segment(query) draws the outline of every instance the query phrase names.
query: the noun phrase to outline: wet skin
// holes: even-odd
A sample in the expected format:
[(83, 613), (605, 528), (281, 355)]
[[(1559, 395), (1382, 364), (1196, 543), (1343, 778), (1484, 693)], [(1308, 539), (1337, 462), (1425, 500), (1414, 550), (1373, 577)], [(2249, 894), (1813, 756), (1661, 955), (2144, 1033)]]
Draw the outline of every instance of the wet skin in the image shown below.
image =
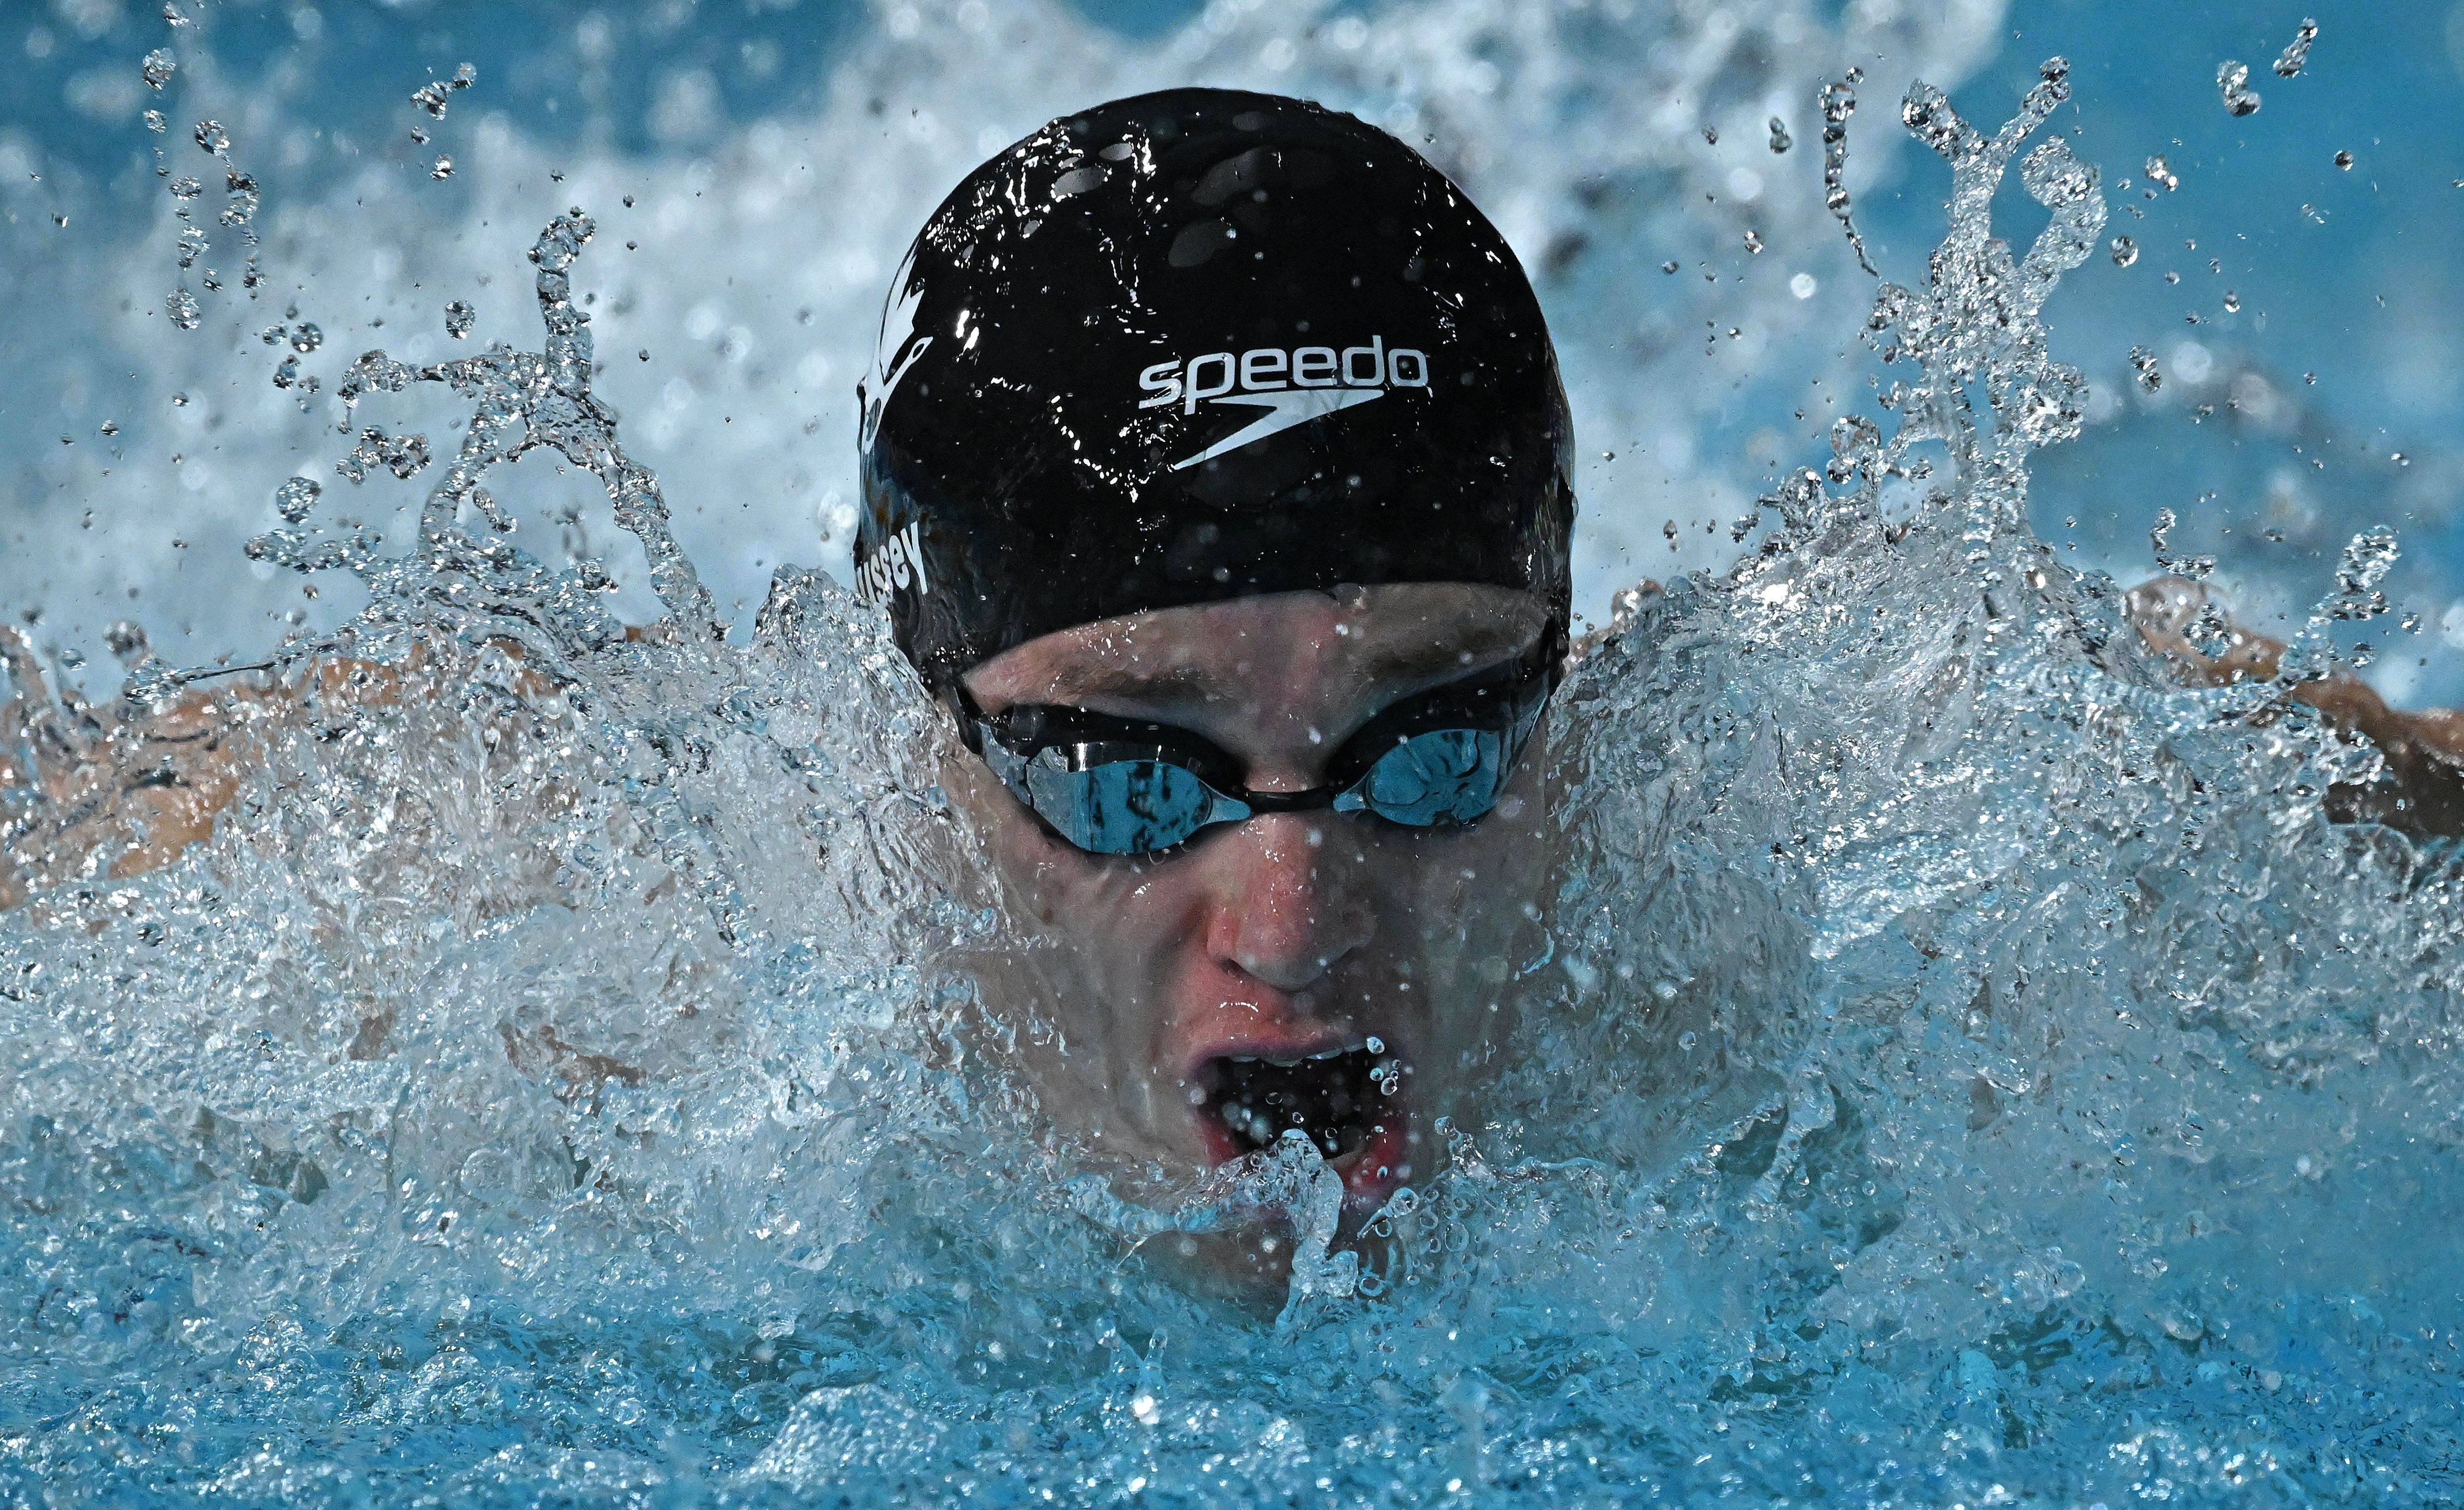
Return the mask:
[[(1047, 1111), (1133, 1184), (1151, 1166), (1174, 1181), (1241, 1156), (1258, 1142), (1238, 1129), (1238, 1076), (1353, 1078), (1334, 1091), (1361, 1091), (1335, 1158), (1353, 1222), (1435, 1170), (1440, 1115), (1475, 1125), (1482, 1073), (1509, 1027), (1502, 982), (1540, 944), (1535, 916), (1551, 861), (1539, 735), (1534, 735), (1495, 811), (1470, 825), (1415, 830), (1364, 813), (1282, 812), (1208, 829), (1176, 850), (1146, 859), (1086, 854), (1051, 833), (971, 755), (955, 759), (947, 782), (996, 864), (1012, 912), (1051, 944), (993, 961), (984, 983), (989, 1010), (1008, 1022), (1050, 1028), (1016, 1036)], [(1523, 655), (1543, 632), (1544, 613), (1529, 596), (1490, 586), (1416, 583), (1265, 596), (1141, 614), (1057, 632), (1017, 647), (969, 672), (968, 689), (988, 714), (1019, 703), (1058, 704), (1177, 726), (1210, 740), (1243, 762), (1250, 789), (1297, 792), (1325, 784), (1327, 762), (1355, 730), (1393, 702)], [(1399, 1067), (1391, 1094), (1357, 1083), (1373, 1059)]]

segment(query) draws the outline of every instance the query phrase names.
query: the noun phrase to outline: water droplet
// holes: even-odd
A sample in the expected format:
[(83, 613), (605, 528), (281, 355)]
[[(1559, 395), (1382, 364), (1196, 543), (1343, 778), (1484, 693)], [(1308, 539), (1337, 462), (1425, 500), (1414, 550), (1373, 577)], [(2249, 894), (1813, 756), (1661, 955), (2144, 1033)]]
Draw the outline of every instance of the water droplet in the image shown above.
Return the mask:
[(2341, 169), (2348, 170), (2353, 164), (2354, 160), (2353, 155), (2349, 150), (2338, 150), (2334, 156), (2335, 165)]
[(2318, 381), (2318, 374), (2314, 371), (2306, 371), (2304, 375), (2304, 384), (2315, 385)]
[(2165, 274), (2165, 281), (2168, 284), (2178, 284), (2180, 280), (2179, 271), (2169, 270)]
[(1780, 117), (1772, 116), (1768, 122), (1770, 150), (1775, 154), (1785, 154), (1793, 144), (1793, 140)]
[(1743, 239), (1744, 244), (1750, 253), (1758, 254), (1763, 249), (1763, 243), (1756, 230), (1749, 228), (1744, 233)]
[(451, 93), (470, 87), (476, 77), (473, 66), (466, 62), (459, 67), (453, 77), (447, 80), (430, 80), (408, 97), (410, 102), (418, 105), (433, 119), (441, 119), (446, 115)]
[(1662, 270), (1664, 274), (1672, 274), (1678, 272), (1680, 264), (1676, 260), (1672, 259), (1662, 263)]
[(198, 180), (191, 176), (183, 176), (170, 182), (167, 186), (170, 193), (175, 198), (185, 200), (196, 198), (202, 191), (202, 186)]
[[(197, 301), (186, 285), (177, 287), (165, 297), (165, 311), (177, 328), (184, 330), (194, 330), (200, 322), (201, 317)], [(186, 403), (184, 395), (175, 397), (175, 403)]]
[(143, 77), (148, 85), (158, 90), (163, 88), (175, 74), (178, 66), (176, 57), (167, 49), (157, 49), (147, 54), (143, 63)]
[(312, 478), (295, 476), (284, 481), (275, 491), (275, 499), (277, 511), (286, 521), (296, 523), (302, 521), (312, 510), (321, 493), (321, 483)]
[(2137, 380), (2145, 391), (2152, 394), (2161, 388), (2162, 379), (2154, 353), (2146, 346), (2133, 346), (2127, 359), (2137, 374)]
[(2274, 65), (2274, 70), (2278, 76), (2288, 78), (2296, 77), (2301, 72), (2310, 47), (2318, 35), (2319, 28), (2315, 19), (2305, 18), (2300, 24), (2293, 40), (2283, 51)]
[(170, 395), (169, 401), (174, 407), (186, 407), (190, 402), (189, 396), (184, 391), (178, 391)]
[(448, 336), (456, 339), (465, 339), (473, 325), (475, 318), (475, 309), (468, 303), (459, 299), (450, 302), (445, 309), (445, 326)]
[(198, 121), (192, 133), (193, 139), (200, 149), (214, 155), (219, 155), (227, 151), (231, 143), (228, 135), (216, 120), (210, 119)]
[(2139, 250), (2131, 236), (2123, 234), (2115, 236), (2110, 243), (2110, 257), (2115, 265), (2125, 268), (2134, 265), (2139, 255)]
[(290, 341), (295, 351), (304, 354), (313, 352), (320, 346), (322, 338), (320, 329), (313, 323), (301, 322), (293, 328), (290, 335)]
[(1719, 139), (1717, 126), (1706, 124), (1700, 129), (1706, 144), (1716, 145)]
[(2240, 301), (2236, 292), (2228, 290), (2223, 298), (2223, 308), (2230, 313), (2238, 312), (2240, 308)]
[(431, 171), (431, 178), (441, 180), (449, 178), (453, 173), (453, 164), (450, 156), (439, 155)]
[(1801, 300), (1812, 297), (1818, 288), (1817, 280), (1809, 273), (1800, 272), (1791, 278), (1789, 287), (1793, 295)]
[(2159, 185), (2168, 192), (2179, 187), (2179, 178), (2170, 168), (2167, 159), (2163, 154), (2149, 156), (2144, 166), (2145, 176), (2153, 184)]
[(2217, 82), (2224, 104), (2231, 115), (2243, 118), (2260, 109), (2261, 99), (2258, 94), (2247, 88), (2248, 67), (2237, 60), (2228, 59), (2218, 65)]
[(165, 131), (167, 124), (166, 119), (160, 110), (148, 108), (143, 115), (143, 121), (150, 132), (160, 133)]
[(107, 437), (116, 435), (120, 432), (120, 427), (115, 421), (107, 420), (99, 427), (99, 433)]

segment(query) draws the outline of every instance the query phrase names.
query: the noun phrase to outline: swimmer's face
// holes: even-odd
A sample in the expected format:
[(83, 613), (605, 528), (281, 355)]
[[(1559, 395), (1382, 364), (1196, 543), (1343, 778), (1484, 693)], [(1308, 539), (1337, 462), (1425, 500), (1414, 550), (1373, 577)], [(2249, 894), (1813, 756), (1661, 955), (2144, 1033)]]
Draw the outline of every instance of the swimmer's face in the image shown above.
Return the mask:
[[(1049, 1111), (1103, 1150), (1114, 1168), (1179, 1176), (1240, 1157), (1301, 1121), (1344, 1178), (1354, 1220), (1402, 1185), (1428, 1177), (1442, 1153), (1436, 1118), (1478, 1126), (1477, 1088), (1507, 1024), (1507, 979), (1535, 946), (1535, 911), (1547, 866), (1540, 736), (1533, 735), (1493, 809), (1472, 823), (1415, 828), (1363, 812), (1285, 811), (1203, 829), (1177, 848), (1147, 857), (1092, 854), (1062, 839), (972, 756), (949, 782), (995, 857), (1014, 913), (1052, 944), (998, 964), (986, 985), (994, 1014), (1056, 1031), (1019, 1034), (1020, 1050)], [(983, 714), (1038, 704), (1172, 726), (1221, 748), (1254, 792), (1302, 792), (1328, 786), (1347, 740), (1380, 712), (1529, 656), (1547, 622), (1528, 594), (1448, 582), (1265, 596), (1149, 613), (1049, 634), (979, 666), (965, 683)]]

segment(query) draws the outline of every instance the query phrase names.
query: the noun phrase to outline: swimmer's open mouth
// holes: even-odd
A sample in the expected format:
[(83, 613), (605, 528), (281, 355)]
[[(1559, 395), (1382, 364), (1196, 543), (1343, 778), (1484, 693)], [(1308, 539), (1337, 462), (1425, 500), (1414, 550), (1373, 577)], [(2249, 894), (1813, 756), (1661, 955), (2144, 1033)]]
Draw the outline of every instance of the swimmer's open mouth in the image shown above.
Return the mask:
[(1365, 1048), (1290, 1059), (1227, 1053), (1206, 1061), (1199, 1073), (1203, 1118), (1213, 1124), (1220, 1155), (1227, 1158), (1267, 1149), (1290, 1129), (1300, 1129), (1331, 1163), (1339, 1163), (1400, 1127), (1404, 1110), (1394, 1098), (1403, 1069), (1396, 1060)]

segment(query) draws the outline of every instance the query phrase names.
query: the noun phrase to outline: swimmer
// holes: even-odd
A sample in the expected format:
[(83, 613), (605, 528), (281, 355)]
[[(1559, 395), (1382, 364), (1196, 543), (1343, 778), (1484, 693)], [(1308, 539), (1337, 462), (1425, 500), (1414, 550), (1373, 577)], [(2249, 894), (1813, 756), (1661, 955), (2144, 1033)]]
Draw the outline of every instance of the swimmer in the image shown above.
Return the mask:
[[(1438, 1162), (1438, 1119), (1468, 1110), (1513, 1021), (1508, 977), (1546, 946), (1540, 924), (1555, 858), (1541, 726), (1569, 648), (1572, 435), (1567, 405), (1539, 305), (1509, 247), (1478, 209), (1409, 146), (1352, 118), (1280, 97), (1191, 88), (1118, 101), (1057, 120), (977, 168), (932, 216), (894, 278), (862, 402), (856, 591), (886, 605), (897, 642), (964, 743), (944, 783), (1000, 874), (1009, 910), (1040, 942), (983, 967), (986, 1010), (1056, 1031), (1016, 1035), (1045, 1108), (1113, 1167), (1183, 1178), (1298, 1134), (1340, 1173), (1354, 1220)], [(265, 692), (197, 696), (150, 730), (87, 745), (118, 777), (0, 770), (0, 778), (143, 804), (145, 842), (106, 862), (115, 876), (159, 864), (205, 832), (231, 792), (232, 721), (275, 714)], [(2463, 830), (2464, 719), (2393, 713), (2354, 682), (2297, 692), (2388, 753), (2390, 769), (2420, 796), (2350, 815)], [(2170, 588), (2137, 602), (2144, 634), (2196, 680), (2267, 673), (2265, 656), (2200, 657)]]
[(1299, 1133), (1341, 1174), (1355, 1215), (1434, 1169), (1439, 1117), (1456, 1113), (1505, 1033), (1507, 964), (1538, 957), (1551, 806), (1530, 746), (1568, 650), (1573, 431), (1539, 304), (1504, 237), (1447, 180), (1400, 142), (1352, 118), (1286, 98), (1189, 89), (1114, 102), (1055, 122), (977, 169), (932, 216), (895, 279), (864, 404), (858, 587), (888, 602), (896, 638), (974, 754), (948, 784), (993, 855), (1012, 909), (1056, 943), (996, 965), (987, 995), (1032, 1010), (1060, 1031), (1023, 1048), (1048, 1096), (1113, 1163), (1204, 1170)]

